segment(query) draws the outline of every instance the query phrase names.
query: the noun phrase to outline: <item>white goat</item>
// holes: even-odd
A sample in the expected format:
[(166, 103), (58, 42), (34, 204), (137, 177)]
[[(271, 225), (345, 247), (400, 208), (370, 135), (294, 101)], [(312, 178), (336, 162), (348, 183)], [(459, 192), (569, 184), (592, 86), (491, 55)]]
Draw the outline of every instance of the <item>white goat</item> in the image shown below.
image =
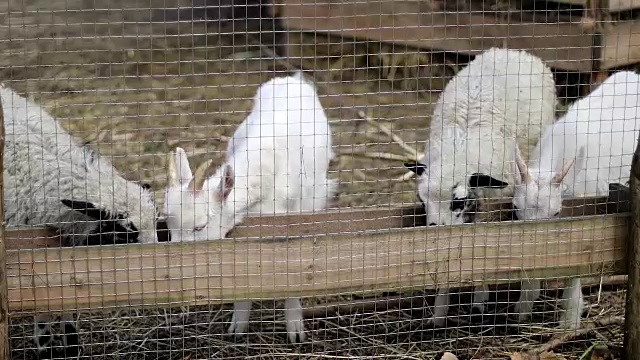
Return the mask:
[[(533, 147), (544, 126), (553, 123), (557, 101), (554, 80), (550, 69), (538, 58), (524, 51), (492, 48), (479, 55), (455, 76), (448, 84), (436, 103), (430, 126), (430, 137), (425, 150), (425, 155), (421, 162), (405, 165), (418, 175), (418, 195), (425, 207), (428, 225), (446, 224), (460, 224), (473, 221), (480, 201), (489, 197), (509, 197), (513, 194), (512, 167), (504, 164), (513, 163), (513, 147), (517, 143), (527, 149)], [(433, 319), (434, 326), (443, 326), (447, 311), (449, 299), (446, 289), (441, 289), (438, 294)], [(476, 289), (474, 296), (474, 308), (483, 311), (483, 304), (489, 297), (485, 286)]]
[[(527, 165), (521, 155), (518, 146), (515, 147), (515, 189), (513, 201), (518, 219), (544, 219), (558, 216), (562, 207), (562, 197), (607, 196), (610, 183), (626, 183), (629, 179), (632, 159), (637, 143), (640, 127), (640, 75), (625, 70), (610, 76), (588, 96), (573, 103), (563, 117), (547, 129), (533, 152)], [(573, 279), (563, 295), (564, 310), (560, 319), (561, 327), (578, 328), (584, 305), (579, 278)], [(530, 312), (533, 302), (539, 295), (540, 281), (535, 281), (531, 284), (532, 298), (524, 300), (531, 303), (523, 307)]]
[[(329, 199), (335, 195), (337, 188), (337, 181), (327, 178), (329, 163), (334, 156), (328, 120), (320, 103), (315, 87), (303, 77), (301, 72), (291, 76), (275, 78), (261, 85), (254, 98), (254, 107), (248, 117), (238, 128), (228, 145), (226, 162), (216, 171), (211, 160), (201, 165), (192, 177), (185, 151), (178, 148), (174, 159), (170, 160), (170, 186), (166, 189), (165, 200), (167, 223), (172, 235), (172, 241), (187, 241), (222, 238), (249, 214), (268, 215), (324, 210)], [(300, 299), (286, 299), (285, 304), (285, 314), (288, 336), (292, 343), (305, 338)], [(236, 302), (229, 332), (238, 334), (246, 332), (251, 301)]]
[[(4, 182), (4, 198), (5, 220), (8, 227), (25, 226), (46, 226), (59, 231), (66, 245), (92, 245), (139, 242), (152, 243), (157, 241), (156, 226), (156, 209), (149, 188), (124, 179), (107, 159), (99, 157), (92, 149), (81, 144), (60, 126), (53, 117), (42, 108), (8, 88), (0, 87), (0, 98), (2, 102), (5, 129)], [(78, 335), (71, 314), (65, 313), (62, 317), (62, 336), (52, 335), (51, 318), (48, 314), (37, 314), (34, 323), (34, 339), (40, 355), (56, 356), (56, 343), (61, 342), (66, 355), (79, 351)]]

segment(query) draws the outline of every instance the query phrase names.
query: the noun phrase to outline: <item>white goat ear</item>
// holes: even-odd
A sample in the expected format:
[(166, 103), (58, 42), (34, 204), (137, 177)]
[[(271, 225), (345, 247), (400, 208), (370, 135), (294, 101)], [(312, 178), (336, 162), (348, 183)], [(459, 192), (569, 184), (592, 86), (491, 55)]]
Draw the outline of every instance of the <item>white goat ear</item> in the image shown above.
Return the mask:
[(531, 177), (529, 173), (528, 168), (522, 156), (518, 145), (516, 144), (514, 148), (514, 179), (516, 184), (527, 183), (531, 182)]
[(220, 201), (226, 201), (230, 193), (234, 186), (235, 178), (234, 172), (232, 167), (228, 164), (224, 166), (221, 179), (218, 187), (216, 195)]
[(177, 178), (180, 185), (190, 182), (193, 176), (191, 170), (186, 152), (181, 148), (177, 146), (175, 153), (175, 159), (177, 170)]

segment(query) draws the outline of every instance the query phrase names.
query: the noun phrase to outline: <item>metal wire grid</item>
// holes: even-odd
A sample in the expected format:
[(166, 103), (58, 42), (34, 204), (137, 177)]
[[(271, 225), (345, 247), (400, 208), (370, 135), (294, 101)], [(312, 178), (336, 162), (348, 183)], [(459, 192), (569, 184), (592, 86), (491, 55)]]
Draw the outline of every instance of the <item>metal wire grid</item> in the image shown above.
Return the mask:
[[(109, 158), (126, 179), (152, 183), (157, 203), (162, 204), (168, 153), (178, 145), (186, 150), (193, 168), (207, 159), (222, 163), (227, 142), (250, 108), (256, 88), (270, 77), (286, 75), (287, 60), (270, 58), (258, 44), (287, 40), (286, 49), (291, 58), (301, 59), (301, 65), (312, 70), (331, 124), (337, 158), (328, 175), (340, 181), (340, 192), (335, 209), (414, 207), (417, 189), (401, 162), (418, 160), (423, 152), (433, 105), (444, 86), (472, 57), (419, 49), (412, 46), (281, 29), (268, 20), (255, 29), (250, 22), (236, 21), (230, 25), (171, 19), (179, 4), (189, 8), (189, 2), (64, 1), (14, 0), (8, 2), (1, 21), (0, 78), (16, 91), (28, 95), (53, 114), (72, 135), (94, 146), (100, 154)], [(516, 299), (519, 279), (503, 275), (494, 267), (482, 265), (500, 256), (493, 253), (456, 266), (434, 263), (435, 274), (446, 274), (436, 282), (452, 288), (450, 309), (444, 328), (434, 329), (426, 322), (433, 312), (434, 291), (421, 289), (417, 279), (414, 293), (381, 288), (377, 294), (358, 290), (341, 293), (319, 285), (303, 301), (307, 339), (300, 348), (287, 344), (281, 300), (274, 307), (267, 296), (254, 304), (248, 337), (234, 339), (226, 335), (231, 305), (179, 306), (156, 291), (157, 300), (147, 305), (88, 306), (65, 299), (65, 309), (76, 315), (83, 358), (200, 358), (313, 357), (356, 358), (422, 358), (450, 349), (462, 357), (501, 358), (510, 350), (540, 346), (556, 324), (558, 304), (563, 277), (549, 278), (532, 320), (516, 326), (507, 317)], [(619, 287), (607, 290), (599, 280), (616, 271), (592, 267), (583, 273), (596, 279), (585, 292), (587, 315), (614, 346), (622, 340), (615, 326), (604, 326), (598, 320), (621, 313), (624, 294)], [(25, 359), (35, 358), (32, 311), (15, 307), (11, 327), (12, 358)], [(460, 283), (461, 274), (481, 272), (486, 277), (511, 282), (491, 289), (484, 314), (469, 315), (474, 283)], [(366, 266), (366, 258), (413, 253), (413, 234), (396, 241), (382, 240), (377, 248), (363, 250), (362, 264), (340, 262), (338, 272), (360, 271)], [(502, 8), (500, 2), (479, 8), (474, 3), (457, 4), (454, 10), (448, 1), (443, 10), (507, 18), (527, 11), (523, 8)], [(446, 235), (443, 230), (438, 241), (422, 249), (422, 253), (470, 251), (470, 235)], [(559, 70), (555, 75), (560, 96), (576, 97), (585, 80), (581, 74)], [(234, 265), (241, 258), (265, 255), (263, 248), (245, 248), (234, 257), (221, 259), (221, 267)], [(568, 355), (583, 352), (593, 338), (567, 340), (564, 348)], [(519, 248), (533, 245), (541, 234), (533, 230), (522, 244), (497, 244), (516, 253)], [(525, 254), (522, 260), (542, 264), (558, 253)], [(393, 16), (416, 16), (410, 2), (398, 3)], [(20, 270), (31, 265), (24, 252), (9, 250)], [(140, 288), (115, 285), (105, 297)], [(168, 268), (144, 268), (155, 279)], [(17, 277), (9, 280), (14, 291), (28, 279)], [(187, 281), (194, 278), (187, 266), (177, 272)], [(554, 11), (545, 10), (546, 22), (555, 23)], [(136, 260), (153, 262), (155, 255), (143, 254)], [(273, 277), (299, 276), (287, 270)], [(620, 225), (602, 224), (603, 233)], [(336, 234), (329, 223), (322, 233)], [(247, 286), (254, 294), (263, 284)], [(211, 292), (206, 297), (214, 302), (219, 295)], [(564, 251), (575, 252), (570, 240)], [(44, 257), (53, 266), (61, 260)], [(370, 1), (362, 3), (375, 7), (382, 3)], [(77, 272), (72, 276), (87, 277), (87, 273)], [(388, 234), (401, 231), (389, 226)], [(46, 289), (46, 281), (36, 287)], [(47, 296), (53, 302), (62, 300)]]

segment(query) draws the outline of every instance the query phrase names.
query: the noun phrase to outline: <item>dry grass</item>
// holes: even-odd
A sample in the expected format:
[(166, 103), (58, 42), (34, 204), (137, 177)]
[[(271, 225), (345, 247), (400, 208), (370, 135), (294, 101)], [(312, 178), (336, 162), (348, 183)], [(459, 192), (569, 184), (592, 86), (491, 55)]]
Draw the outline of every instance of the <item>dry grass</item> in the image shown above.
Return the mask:
[[(150, 181), (158, 191), (166, 184), (165, 162), (167, 153), (177, 145), (187, 149), (193, 164), (210, 157), (220, 162), (229, 137), (251, 108), (251, 99), (258, 85), (281, 70), (272, 59), (260, 58), (255, 34), (217, 34), (205, 25), (150, 23), (149, 0), (11, 0), (0, 6), (0, 80), (46, 106), (75, 135), (96, 145), (101, 153), (113, 157), (113, 164), (132, 180)], [(536, 324), (516, 330), (501, 317), (487, 317), (481, 326), (462, 325), (436, 331), (424, 327), (423, 319), (429, 314), (422, 295), (411, 308), (387, 306), (385, 311), (344, 314), (327, 313), (325, 317), (308, 319), (311, 341), (299, 347), (286, 345), (281, 311), (274, 314), (278, 321), (273, 323), (273, 309), (263, 309), (262, 323), (254, 320), (249, 337), (236, 342), (224, 335), (230, 315), (227, 307), (121, 310), (97, 314), (81, 313), (80, 323), (86, 356), (109, 359), (213, 359), (250, 358), (367, 359), (377, 356), (399, 359), (430, 359), (441, 350), (454, 349), (462, 360), (475, 355), (479, 358), (505, 358), (508, 351), (535, 346), (548, 339), (552, 331), (539, 325), (551, 317), (537, 316)], [(416, 200), (413, 182), (397, 180), (405, 174), (401, 159), (414, 155), (379, 129), (387, 128), (418, 152), (422, 151), (435, 94), (428, 90), (440, 90), (458, 68), (442, 53), (420, 53), (404, 47), (294, 33), (292, 40), (301, 43), (297, 50), (307, 66), (316, 69), (317, 79), (329, 81), (322, 86), (321, 100), (330, 115), (339, 159), (330, 176), (341, 179), (339, 206), (402, 205)], [(13, 316), (11, 328), (13, 359), (33, 359), (30, 317)], [(622, 341), (618, 328), (601, 330), (565, 348), (575, 358), (593, 341), (606, 341), (615, 346)], [(589, 310), (592, 317), (604, 317), (622, 312), (620, 293), (613, 293)], [(354, 152), (396, 154), (388, 157), (354, 156)], [(170, 6), (181, 0), (150, 2), (159, 6)], [(552, 310), (551, 297), (538, 310)], [(328, 299), (308, 299), (306, 305), (311, 306)], [(362, 120), (359, 111), (383, 126)], [(349, 298), (333, 297), (327, 300), (349, 302)]]
[[(149, 23), (150, 12), (145, 1), (109, 1), (95, 8), (109, 8), (115, 10), (67, 11), (62, 9), (86, 9), (87, 1), (10, 0), (11, 14), (1, 19), (12, 26), (0, 28), (0, 38), (13, 40), (0, 43), (0, 79), (43, 104), (75, 135), (96, 145), (102, 154), (113, 156), (115, 165), (131, 179), (151, 182), (157, 190), (164, 187), (166, 154), (176, 146), (183, 146), (196, 164), (208, 156), (220, 162), (228, 138), (250, 109), (252, 97), (258, 85), (275, 74), (274, 60), (249, 56), (259, 48), (250, 36), (212, 33), (205, 25)], [(353, 110), (365, 110), (391, 128), (393, 132), (418, 149), (423, 146), (414, 142), (425, 137), (432, 100), (429, 93), (395, 89), (393, 83), (375, 81), (379, 76), (376, 68), (363, 68), (352, 72), (353, 79), (335, 79), (329, 86), (335, 95), (322, 93), (322, 102), (330, 115), (338, 153), (348, 153), (355, 147), (364, 146), (373, 151), (400, 151), (386, 137), (360, 124)], [(400, 183), (387, 181), (404, 174), (402, 162), (341, 156), (332, 176), (341, 178), (340, 206), (383, 205), (413, 202), (415, 198), (411, 182)], [(329, 69), (318, 62), (317, 69)]]
[[(515, 301), (517, 292), (502, 293), (498, 301), (494, 299), (485, 315), (470, 318), (468, 314), (469, 306), (454, 307), (450, 312), (447, 329), (434, 329), (425, 324), (430, 313), (426, 303), (433, 304), (433, 297), (420, 294), (405, 294), (402, 301), (394, 300), (385, 302), (383, 297), (378, 298), (377, 306), (363, 311), (327, 311), (324, 315), (307, 316), (306, 324), (310, 336), (306, 343), (299, 345), (287, 344), (281, 301), (274, 309), (272, 302), (255, 305), (248, 336), (236, 339), (225, 333), (232, 313), (230, 306), (218, 306), (165, 309), (124, 309), (95, 313), (82, 312), (78, 321), (85, 357), (110, 359), (273, 359), (277, 358), (298, 359), (370, 359), (376, 357), (395, 359), (431, 359), (440, 352), (446, 350), (455, 352), (461, 360), (472, 359), (506, 359), (512, 351), (532, 350), (564, 332), (554, 329), (558, 291), (548, 291), (536, 306), (532, 323), (518, 326), (506, 316), (507, 307)], [(592, 343), (605, 343), (612, 349), (621, 349), (623, 334), (619, 325), (598, 326), (598, 321), (624, 315), (624, 291), (616, 290), (601, 294), (599, 303), (596, 291), (587, 297), (590, 306), (583, 325), (596, 324), (595, 329), (586, 335), (565, 342), (553, 349), (568, 359), (578, 359)], [(35, 359), (30, 340), (32, 332), (29, 318), (12, 318), (11, 333), (14, 359)], [(462, 304), (469, 304), (471, 297), (468, 287), (457, 296), (452, 295), (451, 299)], [(342, 296), (329, 299), (346, 305), (359, 297)], [(327, 299), (310, 299), (304, 302), (305, 307), (312, 307)]]

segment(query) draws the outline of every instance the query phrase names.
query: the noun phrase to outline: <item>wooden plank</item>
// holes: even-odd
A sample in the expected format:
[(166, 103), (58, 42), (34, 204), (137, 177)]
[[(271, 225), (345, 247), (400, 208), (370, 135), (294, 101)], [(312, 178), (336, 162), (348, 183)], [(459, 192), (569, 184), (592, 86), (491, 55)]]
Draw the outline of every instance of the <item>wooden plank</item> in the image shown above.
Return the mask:
[[(4, 222), (0, 222), (0, 360), (6, 360), (10, 359), (10, 353), (9, 348), (10, 344), (9, 335), (10, 337), (8, 324), (9, 320), (8, 295), (7, 269), (6, 267), (7, 259), (7, 255), (5, 247), (6, 243)], [(0, 204), (4, 203), (3, 194), (4, 196), (4, 183), (3, 178), (4, 170), (4, 116), (3, 107), (0, 100)], [(4, 219), (4, 208), (0, 205), (0, 219)]]
[(626, 261), (628, 275), (625, 314), (624, 358), (627, 360), (636, 359), (640, 351), (640, 242), (640, 201), (640, 145), (638, 145), (635, 150), (632, 164), (630, 180), (631, 206), (631, 217), (629, 221), (629, 234), (627, 262)]
[(242, 299), (262, 299), (311, 296), (322, 293), (356, 292), (360, 293), (431, 288), (442, 286), (467, 286), (479, 281), (498, 282), (521, 278), (524, 271), (528, 276), (564, 276), (622, 272), (626, 253), (625, 242), (628, 232), (627, 215), (608, 215), (582, 219), (565, 219), (537, 222), (489, 223), (460, 226), (409, 228), (365, 234), (346, 234), (273, 241), (252, 240), (238, 241), (231, 239), (190, 243), (18, 250), (8, 258), (9, 309), (16, 310), (51, 309), (55, 310), (116, 305), (178, 305), (229, 302)]
[(603, 48), (601, 62), (601, 69), (610, 69), (627, 65), (635, 64), (640, 62), (640, 21), (627, 21), (625, 22), (618, 22), (611, 26), (607, 27), (603, 36)]
[[(348, 233), (360, 233), (420, 226), (427, 226), (422, 206), (414, 206), (403, 208), (389, 208), (345, 209), (312, 214), (296, 215), (288, 215), (248, 218), (228, 235), (231, 239), (268, 239), (286, 237), (295, 237), (315, 235), (336, 235)], [(577, 198), (563, 201), (562, 217), (588, 216), (592, 215), (625, 213), (629, 211), (629, 201), (628, 188), (620, 188), (614, 187), (610, 192), (609, 197)], [(11, 251), (22, 249), (47, 248), (56, 248), (62, 245), (60, 240), (53, 231), (41, 228), (32, 229), (11, 229), (6, 232), (6, 239), (7, 249)], [(507, 201), (493, 201), (486, 206), (486, 213), (498, 213), (511, 211), (511, 203)]]
[(357, 38), (405, 44), (413, 46), (475, 55), (491, 47), (501, 47), (506, 44), (510, 48), (514, 48), (527, 50), (540, 57), (553, 67), (566, 70), (587, 72), (591, 70), (592, 34), (584, 32), (578, 21), (567, 23), (510, 23), (489, 15), (449, 12), (432, 12), (425, 8), (425, 2), (384, 0), (378, 1), (354, 2), (344, 0), (317, 2), (309, 0), (282, 0), (278, 10), (282, 17), (283, 23), (286, 28), (351, 36)]
[[(619, 12), (634, 9), (640, 8), (640, 0), (609, 0), (608, 6), (603, 6), (603, 10), (606, 10), (610, 12)], [(579, 6), (586, 6), (587, 0), (553, 0), (553, 2)]]
[[(277, 237), (293, 237), (313, 235), (323, 235), (395, 229), (407, 227), (427, 226), (425, 212), (421, 205), (402, 208), (389, 208), (345, 209), (335, 210), (312, 214), (267, 216), (263, 217), (250, 217), (240, 224), (229, 234), (229, 238), (237, 239), (258, 238), (265, 239)], [(563, 201), (563, 208), (560, 217), (569, 217), (624, 213), (629, 211), (629, 188), (619, 185), (611, 185), (609, 197), (593, 197), (569, 199)], [(31, 229), (12, 229), (7, 231), (7, 248), (11, 250), (54, 247), (61, 247), (60, 241), (53, 231), (41, 228)], [(485, 207), (485, 213), (493, 218), (491, 214), (511, 211), (511, 202), (503, 201), (489, 201)]]
[(640, 0), (609, 0), (609, 4), (608, 8), (609, 12), (618, 12), (623, 11), (640, 8)]

